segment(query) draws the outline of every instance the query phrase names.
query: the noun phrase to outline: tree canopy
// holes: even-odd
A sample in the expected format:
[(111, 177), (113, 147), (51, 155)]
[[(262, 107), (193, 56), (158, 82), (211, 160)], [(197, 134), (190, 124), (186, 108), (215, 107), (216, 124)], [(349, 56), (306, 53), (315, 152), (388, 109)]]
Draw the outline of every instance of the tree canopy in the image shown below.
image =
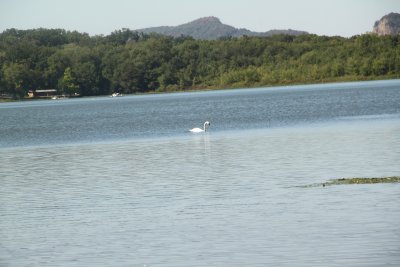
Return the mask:
[(82, 96), (109, 94), (116, 91), (122, 93), (131, 93), (157, 91), (172, 91), (195, 88), (213, 88), (246, 87), (286, 84), (385, 78), (398, 78), (400, 74), (400, 36), (381, 36), (366, 34), (348, 38), (311, 35), (277, 35), (269, 37), (256, 37), (222, 38), (218, 40), (197, 40), (184, 36), (175, 38), (152, 34), (144, 34), (125, 29), (115, 31), (107, 36), (90, 36), (84, 33), (66, 31), (61, 29), (43, 29), (23, 30), (9, 29), (0, 34), (0, 94), (8, 94), (18, 98), (24, 97), (29, 90), (42, 89), (57, 89), (60, 94), (71, 94), (78, 93)]

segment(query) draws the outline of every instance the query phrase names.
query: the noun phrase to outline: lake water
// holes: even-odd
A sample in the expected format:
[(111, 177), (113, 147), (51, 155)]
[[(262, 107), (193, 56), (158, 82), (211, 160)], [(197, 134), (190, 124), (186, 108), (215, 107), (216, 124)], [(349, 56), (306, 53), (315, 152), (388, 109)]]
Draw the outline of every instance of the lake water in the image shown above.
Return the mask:
[[(333, 84), (135, 96), (116, 98), (103, 97), (50, 101), (0, 103), (0, 266), (254, 266), (400, 266), (400, 184), (345, 185), (321, 187), (303, 186), (343, 177), (375, 177), (400, 175), (400, 80)], [(192, 135), (187, 129), (202, 126), (205, 120), (211, 121), (210, 132)]]

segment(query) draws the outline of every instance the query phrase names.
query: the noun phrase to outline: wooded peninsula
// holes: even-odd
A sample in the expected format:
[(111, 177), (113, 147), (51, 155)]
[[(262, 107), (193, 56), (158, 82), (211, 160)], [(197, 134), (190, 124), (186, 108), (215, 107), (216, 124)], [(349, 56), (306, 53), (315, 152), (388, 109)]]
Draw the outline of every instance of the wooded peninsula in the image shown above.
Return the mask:
[(48, 89), (56, 89), (58, 94), (87, 96), (106, 95), (116, 92), (125, 94), (134, 93), (161, 92), (208, 88), (224, 88), (249, 87), (340, 81), (370, 80), (400, 77), (400, 36), (379, 36), (372, 34), (357, 35), (350, 38), (320, 36), (309, 34), (295, 36), (289, 35), (276, 35), (268, 37), (253, 37), (221, 38), (217, 40), (196, 40), (191, 37), (170, 37), (154, 34), (144, 34), (126, 29), (118, 30), (106, 36), (90, 36), (86, 33), (72, 32), (59, 29), (43, 29), (23, 30), (9, 29), (0, 34), (0, 96), (8, 95), (16, 99), (25, 98), (29, 90)]

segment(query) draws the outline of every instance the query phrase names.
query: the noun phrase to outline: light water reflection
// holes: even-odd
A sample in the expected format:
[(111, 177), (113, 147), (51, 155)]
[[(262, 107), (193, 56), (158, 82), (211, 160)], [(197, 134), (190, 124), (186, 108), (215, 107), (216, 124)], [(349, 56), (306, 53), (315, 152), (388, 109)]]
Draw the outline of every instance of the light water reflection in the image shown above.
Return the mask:
[(1, 150), (0, 225), (0, 266), (277, 266), (398, 266), (400, 262), (400, 215), (400, 185), (386, 184), (302, 188), (298, 186), (340, 177), (398, 175), (400, 158), (400, 118), (390, 117), (376, 120), (348, 120), (298, 127), (288, 127), (248, 131), (230, 131), (210, 132), (204, 135), (187, 135), (181, 137), (52, 146), (9, 148)]

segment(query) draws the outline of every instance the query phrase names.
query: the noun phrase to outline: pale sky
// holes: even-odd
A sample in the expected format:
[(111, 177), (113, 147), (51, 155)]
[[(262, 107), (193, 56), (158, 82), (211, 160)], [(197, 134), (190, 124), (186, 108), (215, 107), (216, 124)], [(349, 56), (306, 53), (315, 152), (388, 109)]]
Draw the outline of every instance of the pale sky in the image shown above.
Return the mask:
[(307, 31), (314, 34), (331, 36), (336, 35), (347, 37), (372, 31), (374, 22), (390, 12), (400, 13), (400, 0), (111, 0), (0, 0), (0, 33), (9, 28), (26, 29), (41, 28), (59, 28), (84, 32), (94, 35), (100, 34), (107, 35), (113, 31), (124, 28), (137, 29), (156, 26), (174, 26), (188, 22), (201, 17), (210, 16), (217, 16), (223, 23), (239, 28), (246, 28), (253, 31), (267, 31), (273, 29), (291, 29)]

